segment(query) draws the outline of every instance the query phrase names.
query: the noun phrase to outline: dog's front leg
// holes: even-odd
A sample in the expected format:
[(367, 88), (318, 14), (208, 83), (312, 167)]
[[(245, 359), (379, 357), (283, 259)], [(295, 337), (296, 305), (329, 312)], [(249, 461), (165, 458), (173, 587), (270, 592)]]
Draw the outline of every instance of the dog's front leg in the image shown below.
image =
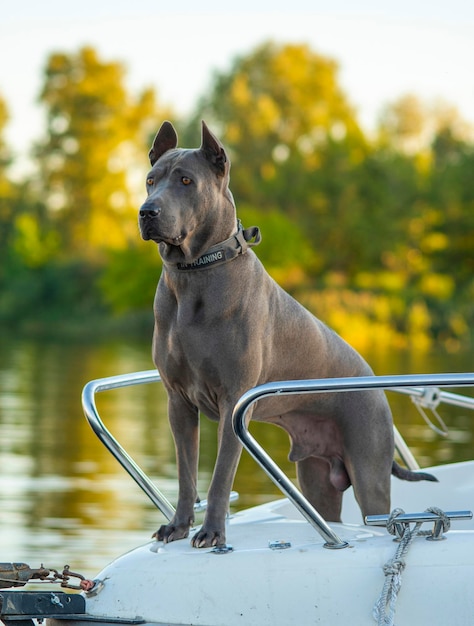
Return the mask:
[(190, 404), (180, 396), (176, 394), (170, 394), (168, 405), (170, 423), (175, 442), (179, 488), (177, 508), (172, 520), (167, 525), (162, 525), (153, 536), (166, 543), (187, 537), (194, 520), (194, 506), (197, 496), (197, 490), (196, 486), (199, 448), (199, 416), (198, 409)]
[(233, 431), (232, 426), (231, 412), (229, 409), (219, 423), (218, 440), (218, 453), (213, 475), (208, 493), (208, 506), (202, 527), (194, 536), (191, 542), (193, 546), (198, 548), (225, 545), (226, 540), (225, 533), (225, 521), (229, 504), (229, 497), (240, 457), (242, 448)]

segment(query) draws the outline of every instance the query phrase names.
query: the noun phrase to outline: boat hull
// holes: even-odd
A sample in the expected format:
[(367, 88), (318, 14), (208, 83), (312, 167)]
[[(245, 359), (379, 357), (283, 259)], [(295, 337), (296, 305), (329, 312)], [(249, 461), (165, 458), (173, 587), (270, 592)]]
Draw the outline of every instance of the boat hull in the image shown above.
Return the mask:
[[(334, 531), (350, 545), (342, 549), (327, 549), (319, 534), (286, 500), (278, 500), (234, 515), (228, 520), (227, 537), (234, 550), (222, 553), (211, 549), (198, 550), (191, 547), (187, 539), (165, 545), (160, 542), (150, 542), (120, 557), (105, 568), (97, 577), (103, 583), (94, 594), (86, 594), (86, 620), (70, 620), (71, 626), (78, 626), (91, 618), (109, 625), (116, 619), (131, 623), (207, 626), (272, 626), (292, 624), (306, 625), (373, 624), (372, 610), (384, 586), (383, 565), (395, 556), (398, 544), (385, 528), (374, 528), (356, 524), (331, 524)], [(472, 521), (454, 525), (444, 540), (428, 541), (423, 537), (416, 537), (406, 555), (401, 587), (396, 604), (396, 624), (473, 624), (474, 598), (471, 585), (474, 578), (474, 526)], [(415, 487), (419, 503), (428, 498), (431, 505), (468, 510), (474, 499), (474, 462), (429, 469), (439, 474), (440, 482), (435, 484), (397, 485), (396, 496), (402, 506), (415, 495), (409, 492)], [(350, 519), (351, 507), (349, 503), (345, 510)], [(462, 498), (455, 503), (456, 494)]]

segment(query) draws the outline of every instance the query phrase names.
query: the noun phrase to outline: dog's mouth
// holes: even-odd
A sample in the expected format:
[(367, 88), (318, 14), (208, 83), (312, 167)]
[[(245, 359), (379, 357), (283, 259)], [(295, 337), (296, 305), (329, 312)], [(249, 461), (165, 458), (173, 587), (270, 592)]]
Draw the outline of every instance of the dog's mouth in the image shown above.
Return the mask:
[(150, 240), (158, 244), (163, 243), (174, 246), (180, 246), (183, 242), (186, 236), (186, 233), (181, 233), (176, 236), (169, 236), (164, 234), (160, 232), (155, 228), (151, 225), (143, 225), (140, 227), (142, 239), (146, 241)]
[(180, 234), (179, 236), (173, 237), (172, 238), (168, 237), (160, 236), (154, 237), (150, 237), (151, 240), (155, 241), (155, 243), (164, 243), (175, 246), (180, 246), (184, 240), (186, 235), (184, 234)]
[(155, 219), (147, 219), (139, 218), (139, 228), (142, 239), (146, 241), (152, 241), (157, 244), (164, 244), (164, 248), (160, 246), (160, 253), (163, 259), (171, 263), (192, 263), (199, 255), (199, 251), (194, 250), (192, 246), (192, 235), (194, 228), (190, 225), (182, 226), (180, 230), (172, 228), (167, 229)]

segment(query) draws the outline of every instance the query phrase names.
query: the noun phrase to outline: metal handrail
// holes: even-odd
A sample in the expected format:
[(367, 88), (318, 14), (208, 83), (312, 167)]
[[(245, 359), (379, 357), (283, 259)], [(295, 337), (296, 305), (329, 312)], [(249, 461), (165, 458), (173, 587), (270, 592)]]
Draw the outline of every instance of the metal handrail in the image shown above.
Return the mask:
[[(338, 537), (249, 433), (246, 423), (246, 415), (248, 410), (256, 401), (272, 395), (281, 395), (361, 390), (376, 388), (383, 388), (414, 396), (422, 396), (426, 391), (423, 387), (456, 387), (474, 385), (474, 373), (456, 374), (367, 377), (275, 382), (262, 385), (248, 391), (237, 402), (233, 415), (234, 431), (243, 445), (270, 477), (303, 515), (318, 531), (326, 541), (325, 546), (332, 548), (344, 547), (348, 545)], [(85, 415), (92, 429), (99, 439), (161, 512), (170, 521), (176, 510), (151, 480), (141, 469), (106, 428), (98, 413), (95, 401), (95, 395), (100, 392), (142, 384), (160, 382), (161, 378), (155, 369), (133, 373), (108, 377), (94, 380), (86, 384), (82, 393), (82, 404)], [(443, 392), (439, 393), (441, 401), (458, 406), (474, 409), (474, 398)], [(417, 464), (399, 433), (395, 428), (396, 445), (405, 460), (404, 448), (413, 460), (411, 466), (416, 468)]]
[[(443, 402), (450, 405), (474, 410), (474, 398), (439, 390), (436, 395), (437, 403)], [(409, 395), (413, 398), (421, 400), (426, 396), (426, 388), (422, 387), (415, 387), (411, 388), (396, 388), (392, 390), (400, 394)], [(438, 387), (438, 385), (433, 385), (434, 387)]]
[(234, 431), (241, 443), (282, 492), (326, 541), (325, 546), (333, 548), (345, 547), (344, 544), (304, 496), (294, 485), (249, 432), (247, 414), (251, 406), (258, 401), (271, 396), (356, 391), (375, 389), (403, 389), (407, 387), (456, 387), (474, 385), (474, 373), (461, 374), (415, 375), (393, 376), (380, 376), (284, 381), (272, 382), (260, 385), (246, 392), (235, 405), (232, 418)]
[[(439, 420), (441, 419), (435, 409), (441, 403), (445, 403), (454, 406), (474, 410), (474, 398), (443, 391), (436, 387), (417, 387), (411, 388), (396, 388), (391, 390), (401, 394), (409, 395), (429, 426), (436, 432), (444, 436), (448, 435), (447, 430), (442, 432), (437, 428), (433, 427), (428, 421), (421, 407), (431, 409)], [(394, 427), (395, 449), (406, 466), (411, 470), (419, 470), (420, 467), (411, 451), (395, 426)]]
[(141, 384), (159, 382), (161, 379), (156, 369), (93, 380), (85, 385), (82, 394), (82, 404), (85, 415), (94, 432), (100, 440), (149, 498), (168, 520), (172, 519), (175, 509), (157, 487), (135, 462), (107, 429), (100, 417), (95, 402), (95, 395), (99, 392)]

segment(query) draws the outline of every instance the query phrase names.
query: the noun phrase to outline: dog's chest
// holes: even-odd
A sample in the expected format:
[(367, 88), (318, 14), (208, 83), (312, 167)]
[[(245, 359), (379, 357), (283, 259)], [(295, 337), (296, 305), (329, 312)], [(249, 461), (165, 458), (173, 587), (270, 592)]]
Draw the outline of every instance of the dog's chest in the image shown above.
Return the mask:
[(215, 398), (216, 392), (222, 390), (225, 380), (229, 380), (229, 369), (231, 362), (229, 346), (235, 333), (229, 333), (228, 325), (223, 317), (212, 312), (209, 305), (204, 298), (199, 295), (179, 304), (169, 299), (158, 302), (155, 308), (154, 358), (157, 367), (169, 387), (182, 389), (188, 396), (204, 395)]

